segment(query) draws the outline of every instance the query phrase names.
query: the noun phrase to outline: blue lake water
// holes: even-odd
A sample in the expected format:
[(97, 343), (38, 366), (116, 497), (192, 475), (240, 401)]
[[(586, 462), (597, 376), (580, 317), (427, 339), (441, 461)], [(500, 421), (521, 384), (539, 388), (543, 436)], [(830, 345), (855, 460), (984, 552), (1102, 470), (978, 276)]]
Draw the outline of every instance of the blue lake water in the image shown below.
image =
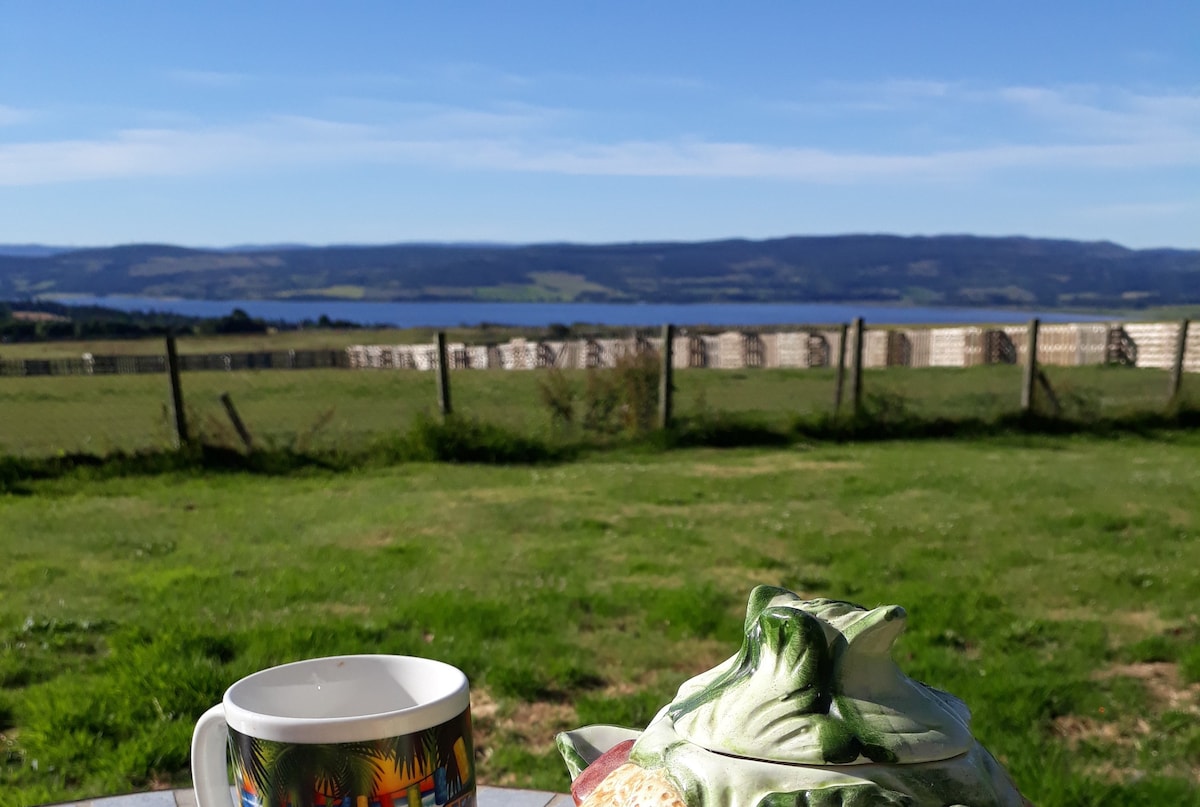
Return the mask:
[(118, 296), (74, 297), (62, 301), (78, 305), (100, 305), (126, 311), (161, 311), (201, 317), (221, 317), (238, 307), (253, 317), (293, 323), (318, 319), (321, 315), (365, 325), (377, 324), (401, 327), (448, 327), (490, 324), (541, 327), (556, 323), (641, 327), (667, 324), (698, 326), (815, 325), (844, 323), (861, 316), (867, 324), (1005, 324), (1025, 322), (1035, 316), (1046, 322), (1106, 321), (1113, 317), (1057, 312), (978, 308), (906, 307), (862, 304), (740, 303), (696, 304), (501, 303), (475, 302), (361, 302), (339, 301), (207, 301)]

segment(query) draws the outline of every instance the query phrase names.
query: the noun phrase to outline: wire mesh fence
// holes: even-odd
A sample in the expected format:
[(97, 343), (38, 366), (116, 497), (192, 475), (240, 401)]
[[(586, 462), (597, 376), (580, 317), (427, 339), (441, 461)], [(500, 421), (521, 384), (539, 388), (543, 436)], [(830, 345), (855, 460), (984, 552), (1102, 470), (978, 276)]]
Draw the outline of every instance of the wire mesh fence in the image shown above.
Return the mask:
[[(685, 419), (721, 414), (749, 417), (781, 429), (796, 419), (852, 412), (855, 398), (869, 416), (989, 420), (1021, 410), (1026, 389), (1030, 338), (1037, 340), (1036, 405), (1048, 414), (1082, 420), (1128, 416), (1200, 401), (1200, 329), (1188, 329), (1187, 323), (1090, 324), (999, 328), (864, 329), (859, 345), (853, 329), (822, 327), (772, 331), (672, 332), (673, 415)], [(184, 342), (178, 354), (179, 384), (190, 438), (235, 447), (354, 451), (381, 437), (405, 432), (418, 418), (439, 415), (437, 345), (367, 345), (309, 350), (189, 353)], [(166, 349), (153, 353), (0, 360), (0, 454), (43, 456), (64, 453), (106, 454), (169, 448), (177, 438)], [(563, 406), (569, 404), (574, 428), (581, 428), (601, 375), (611, 372), (622, 356), (662, 354), (661, 332), (646, 332), (619, 339), (517, 340), (489, 345), (448, 344), (445, 350), (452, 410), (531, 435), (563, 429)], [(862, 381), (855, 397), (854, 378)]]

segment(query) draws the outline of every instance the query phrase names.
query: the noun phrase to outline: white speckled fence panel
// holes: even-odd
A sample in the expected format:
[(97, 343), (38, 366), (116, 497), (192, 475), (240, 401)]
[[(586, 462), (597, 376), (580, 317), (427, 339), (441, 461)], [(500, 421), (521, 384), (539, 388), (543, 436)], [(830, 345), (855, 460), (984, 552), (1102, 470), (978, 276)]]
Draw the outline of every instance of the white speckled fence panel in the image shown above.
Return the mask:
[[(499, 355), (500, 367), (505, 370), (509, 370), (516, 369), (517, 361), (513, 344), (510, 342), (498, 344), (496, 348)], [(521, 360), (523, 363), (523, 346), (521, 346), (522, 355)]]
[(627, 354), (628, 350), (625, 339), (604, 339), (599, 341), (604, 345), (604, 366), (609, 367), (615, 367), (618, 361)]
[(1108, 323), (1087, 323), (1077, 325), (1079, 333), (1079, 343), (1077, 360), (1080, 365), (1104, 364), (1106, 356), (1106, 350), (1109, 327)]
[(976, 327), (964, 328), (965, 335), (964, 344), (964, 366), (976, 366), (984, 364), (986, 358), (984, 348), (984, 329)]
[(1200, 322), (1190, 322), (1186, 345), (1186, 351), (1184, 361), (1184, 372), (1200, 372)]
[(565, 343), (558, 366), (562, 368), (574, 368), (579, 366), (581, 353), (585, 343), (580, 340), (572, 340)]
[(1108, 328), (1106, 324), (1085, 324), (1071, 323), (1043, 325), (1039, 327), (1039, 362), (1047, 365), (1072, 366), (1103, 362)]
[(546, 368), (563, 366), (562, 362), (565, 361), (565, 353), (566, 343), (561, 341), (530, 342), (530, 350), (533, 360), (533, 368)]
[(395, 346), (394, 362), (397, 368), (408, 369), (418, 369), (417, 354), (422, 347), (421, 345), (401, 345)]
[(967, 329), (959, 327), (957, 328), (939, 328), (930, 330), (930, 367), (965, 367)]
[[(675, 335), (672, 365), (677, 369), (699, 366), (726, 369), (747, 368), (749, 354), (761, 355), (761, 366), (775, 368), (809, 367), (811, 363), (810, 337), (823, 338), (828, 349), (827, 366), (837, 365), (840, 330), (785, 331), (751, 335), (732, 330), (714, 335)], [(577, 368), (614, 366), (618, 358), (639, 349), (633, 338), (533, 342), (518, 338), (499, 345), (448, 344), (452, 367), (522, 369), (548, 366)], [(985, 330), (977, 327), (911, 328), (901, 331), (906, 340), (909, 367), (961, 367), (984, 363)], [(1073, 366), (1104, 363), (1110, 323), (1053, 323), (1039, 327), (1039, 363), (1050, 365)], [(348, 367), (367, 369), (436, 369), (436, 344), (410, 345), (351, 345), (345, 349)], [(1137, 347), (1137, 367), (1168, 369), (1173, 365), (1179, 330), (1179, 322), (1129, 323), (1123, 326)], [(888, 330), (872, 329), (864, 331), (864, 368), (888, 367)], [(1190, 326), (1184, 368), (1188, 372), (1200, 372), (1200, 324)], [(1016, 349), (1018, 362), (1025, 362), (1027, 331), (1026, 325), (1006, 325), (1001, 328)], [(643, 340), (643, 346), (659, 352), (661, 348), (660, 337)], [(131, 370), (118, 365), (114, 370)]]
[(785, 368), (800, 368), (808, 366), (808, 350), (807, 346), (808, 334), (804, 332), (783, 332), (776, 335), (776, 348), (778, 366)]
[(887, 366), (888, 343), (888, 332), (884, 330), (864, 330), (863, 335), (863, 368), (883, 368)]
[(434, 343), (425, 343), (411, 346), (411, 354), (413, 365), (416, 369), (423, 371), (428, 371), (437, 369), (438, 365), (438, 358), (437, 345)]
[(487, 346), (467, 346), (466, 351), (468, 364), (471, 369), (486, 369), (490, 367), (490, 361), (489, 350)]
[(1016, 353), (1016, 364), (1024, 364), (1026, 359), (1027, 349), (1028, 325), (1009, 325), (998, 329), (1006, 334), (1013, 345)]
[[(824, 330), (819, 332), (825, 339), (829, 349), (828, 358), (828, 366), (836, 368), (839, 357), (843, 354), (843, 348), (849, 345), (844, 346), (840, 328), (836, 330)], [(852, 335), (849, 329), (846, 330), (846, 341), (848, 342), (852, 339)], [(846, 360), (848, 365), (851, 358), (847, 355)]]
[(594, 340), (600, 347), (600, 367), (614, 367), (619, 358), (627, 354), (632, 347), (627, 343), (631, 340), (610, 338)]
[(763, 348), (763, 368), (780, 368), (779, 343), (779, 333), (764, 333), (760, 335)]
[(722, 369), (739, 369), (745, 367), (744, 335), (740, 332), (728, 331), (717, 335), (717, 362), (712, 365)]
[(1173, 365), (1178, 337), (1178, 323), (1129, 323), (1124, 326), (1126, 332), (1136, 345), (1137, 351), (1136, 367), (1145, 368), (1170, 369)]
[(1038, 349), (1038, 364), (1057, 366), (1074, 365), (1078, 345), (1077, 334), (1073, 326), (1066, 324), (1044, 324), (1039, 326)]
[(676, 369), (685, 369), (691, 366), (690, 361), (691, 337), (687, 335), (680, 335), (676, 334), (672, 340), (672, 367)]
[(931, 332), (927, 329), (914, 329), (904, 331), (910, 342), (910, 361), (909, 366), (925, 368), (930, 366), (931, 346)]

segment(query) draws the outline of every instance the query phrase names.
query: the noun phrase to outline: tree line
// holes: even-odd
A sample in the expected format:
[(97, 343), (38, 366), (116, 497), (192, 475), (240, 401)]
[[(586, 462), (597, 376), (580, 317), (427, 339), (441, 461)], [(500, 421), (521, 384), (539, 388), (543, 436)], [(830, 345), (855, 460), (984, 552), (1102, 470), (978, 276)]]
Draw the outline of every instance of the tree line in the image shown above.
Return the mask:
[(206, 318), (156, 311), (122, 311), (94, 305), (76, 306), (41, 300), (0, 301), (0, 341), (5, 343), (97, 339), (134, 339), (180, 335), (262, 334), (286, 330), (311, 329), (349, 329), (361, 327), (356, 323), (321, 315), (318, 319), (294, 323), (257, 319), (238, 307), (223, 317)]

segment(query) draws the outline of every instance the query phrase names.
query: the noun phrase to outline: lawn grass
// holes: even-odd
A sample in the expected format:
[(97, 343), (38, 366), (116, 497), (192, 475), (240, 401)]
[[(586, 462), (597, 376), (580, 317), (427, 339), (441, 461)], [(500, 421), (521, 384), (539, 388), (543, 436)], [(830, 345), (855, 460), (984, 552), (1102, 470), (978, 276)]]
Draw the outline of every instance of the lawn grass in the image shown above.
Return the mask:
[[(416, 418), (437, 412), (435, 374), (411, 370), (318, 369), (183, 373), (182, 386), (192, 429), (207, 440), (233, 446), (238, 442), (219, 397), (227, 391), (258, 444), (286, 448), (358, 451), (372, 441), (408, 429)], [(94, 455), (160, 449), (170, 444), (169, 391), (166, 375), (0, 377), (0, 455), (45, 456), (83, 452)], [(967, 368), (896, 368), (864, 371), (864, 407), (874, 415), (892, 421), (905, 418), (994, 420), (1019, 411), (1021, 369), (1012, 365)], [(835, 377), (833, 370), (681, 370), (675, 374), (677, 415), (686, 419), (722, 414), (752, 419), (785, 431), (798, 419), (822, 418), (833, 412)], [(1164, 411), (1167, 407), (1168, 374), (1159, 370), (1091, 366), (1045, 369), (1069, 419), (1084, 421)], [(533, 437), (561, 436), (540, 393), (549, 378), (547, 371), (470, 370), (451, 372), (451, 398), (456, 413), (491, 422)], [(588, 371), (570, 370), (559, 376), (580, 395), (587, 384)], [(1200, 377), (1186, 375), (1183, 399), (1200, 402)], [(850, 398), (846, 389), (843, 412), (849, 412)]]
[(564, 790), (568, 779), (551, 743), (556, 730), (596, 721), (643, 725), (681, 682), (736, 650), (746, 595), (757, 582), (783, 585), (804, 594), (906, 606), (911, 618), (895, 658), (910, 675), (959, 695), (974, 709), (974, 730), (1037, 805), (1200, 805), (1200, 623), (1200, 462), (1200, 435), (1184, 432), (1161, 438), (1013, 437), (1003, 439), (797, 446), (775, 449), (614, 451), (563, 464), (484, 466), (415, 463), (336, 474), (311, 469), (282, 477), (239, 473), (183, 473), (99, 479), (78, 473), (28, 483), (23, 494), (0, 497), (0, 732), (0, 805), (26, 805), (186, 783), (191, 723), (235, 678), (264, 666), (308, 656), (348, 652), (416, 653), (458, 663), (472, 679), (482, 782)]

